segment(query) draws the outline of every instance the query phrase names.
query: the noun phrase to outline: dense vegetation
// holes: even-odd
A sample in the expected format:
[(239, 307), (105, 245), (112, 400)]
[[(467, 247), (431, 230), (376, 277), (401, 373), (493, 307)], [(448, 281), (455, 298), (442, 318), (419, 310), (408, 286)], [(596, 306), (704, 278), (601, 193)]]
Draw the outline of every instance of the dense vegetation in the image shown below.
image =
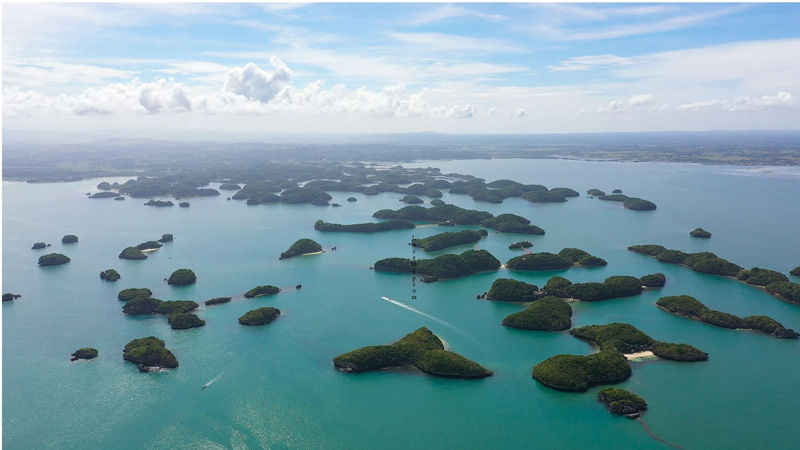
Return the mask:
[(779, 272), (771, 270), (756, 267), (749, 270), (742, 270), (736, 275), (737, 279), (751, 285), (762, 286), (766, 286), (774, 282), (787, 282), (790, 280), (786, 276)]
[(690, 236), (694, 237), (703, 238), (709, 238), (713, 235), (711, 233), (701, 228), (697, 228), (690, 232)]
[(148, 257), (141, 250), (136, 247), (127, 247), (119, 254), (119, 258), (123, 259), (136, 260), (142, 260)]
[(195, 274), (192, 270), (188, 269), (178, 269), (173, 272), (168, 279), (168, 284), (178, 286), (188, 285), (196, 282), (197, 278)]
[(313, 240), (305, 238), (297, 240), (294, 244), (293, 243), (286, 252), (281, 253), (279, 259), (287, 259), (296, 256), (312, 253), (316, 253), (322, 251), (321, 245)]
[(649, 201), (643, 199), (624, 195), (620, 193), (613, 193), (610, 195), (599, 196), (599, 200), (622, 202), (625, 209), (636, 210), (654, 210), (657, 208), (655, 204)]
[(99, 354), (98, 350), (93, 348), (82, 348), (77, 350), (71, 354), (71, 361), (75, 361), (79, 359), (91, 359), (96, 358)]
[(373, 267), (377, 271), (410, 273), (414, 272), (439, 278), (451, 279), (474, 274), (480, 272), (496, 270), (500, 268), (500, 262), (486, 250), (468, 250), (459, 255), (449, 254), (441, 255), (435, 258), (429, 259), (412, 260), (403, 258), (388, 258), (377, 261)]
[(123, 351), (123, 359), (141, 365), (149, 367), (153, 366), (167, 368), (174, 368), (179, 366), (178, 361), (172, 353), (166, 348), (163, 340), (150, 336), (150, 337), (133, 340), (126, 344)]
[(128, 301), (134, 298), (139, 297), (149, 297), (152, 295), (152, 291), (147, 288), (127, 288), (119, 292), (117, 298), (121, 301)]
[(61, 242), (65, 244), (74, 243), (78, 242), (78, 237), (75, 235), (66, 235), (62, 237)]
[(778, 322), (768, 316), (752, 316), (741, 318), (734, 315), (710, 309), (692, 296), (683, 295), (679, 296), (662, 297), (656, 303), (661, 309), (683, 316), (698, 319), (709, 324), (732, 329), (750, 329), (770, 333), (780, 338), (798, 338), (800, 334), (786, 328)]
[(190, 203), (188, 202), (180, 202), (179, 204), (179, 208), (180, 207), (186, 208), (184, 207), (190, 207)]
[(162, 234), (162, 236), (159, 240), (158, 238), (158, 242), (164, 243), (168, 242), (172, 242), (174, 238), (172, 234)]
[(162, 243), (161, 245), (158, 241), (154, 241), (150, 240), (152, 241), (147, 241), (139, 244), (135, 247), (142, 251), (147, 250), (152, 250), (157, 249), (162, 247)]
[(16, 299), (21, 298), (22, 296), (18, 294), (9, 293), (6, 293), (2, 294), (2, 300), (3, 302), (12, 301)]
[(439, 250), (455, 246), (474, 243), (480, 240), (482, 236), (478, 231), (470, 230), (465, 230), (458, 232), (447, 232), (441, 233), (425, 238), (412, 240), (412, 246), (423, 248), (424, 250), (431, 251)]
[(156, 298), (140, 296), (136, 296), (128, 300), (123, 307), (123, 313), (127, 315), (134, 315), (159, 314), (167, 315), (179, 312), (184, 313), (194, 310), (199, 306), (196, 302), (187, 300), (164, 301)]
[(793, 302), (800, 303), (800, 284), (786, 281), (787, 282), (777, 281), (770, 284), (764, 287), (769, 293), (777, 295), (785, 299)]
[(233, 299), (230, 297), (216, 297), (218, 298), (213, 298), (204, 302), (206, 306), (210, 306), (219, 304), (223, 304), (231, 301)]
[[(612, 276), (605, 279), (603, 283), (595, 282), (569, 284), (563, 292), (567, 297), (577, 299), (584, 301), (594, 301), (638, 295), (642, 292), (642, 285), (640, 280), (631, 276)], [(550, 296), (555, 294), (548, 292)]]
[(601, 197), (605, 196), (606, 194), (605, 192), (598, 189), (589, 189), (587, 192), (587, 194), (592, 196)]
[(705, 352), (686, 344), (674, 344), (657, 341), (631, 325), (623, 323), (614, 323), (605, 325), (595, 325), (571, 329), (570, 333), (579, 338), (590, 341), (605, 351), (614, 350), (625, 354), (647, 351), (651, 351), (658, 356), (667, 359), (672, 359), (680, 361), (697, 361), (706, 360), (708, 356)]
[(41, 266), (48, 266), (61, 265), (69, 262), (70, 258), (62, 254), (54, 253), (53, 253), (40, 256), (37, 263)]
[(257, 286), (245, 293), (244, 297), (251, 298), (255, 297), (276, 294), (281, 290), (279, 288), (271, 285), (260, 285), (262, 286)]
[(449, 204), (427, 208), (412, 205), (396, 210), (387, 209), (379, 210), (372, 216), (379, 219), (400, 219), (412, 221), (427, 221), (460, 225), (479, 225), (505, 232), (543, 235), (545, 231), (535, 225), (531, 225), (529, 220), (513, 214), (502, 214), (496, 217), (486, 211), (469, 210)]
[(204, 326), (206, 322), (193, 313), (188, 313), (176, 312), (168, 316), (168, 322), (172, 329), (178, 330), (183, 329), (187, 329)]
[(492, 284), (488, 292), (487, 297), (492, 300), (514, 302), (531, 302), (535, 300), (540, 296), (537, 294), (538, 286), (524, 282), (511, 279), (497, 278)]
[(647, 409), (647, 404), (643, 398), (623, 389), (617, 388), (606, 388), (598, 391), (598, 399), (601, 403), (605, 404), (612, 413), (625, 415), (630, 418), (634, 418), (639, 416), (641, 412)]
[(267, 324), (275, 320), (281, 313), (277, 308), (271, 307), (262, 307), (249, 311), (237, 319), (241, 325), (254, 326), (258, 326)]
[(404, 229), (414, 229), (416, 225), (409, 221), (398, 219), (394, 219), (388, 221), (373, 223), (342, 224), (328, 223), (321, 220), (316, 221), (314, 228), (319, 231), (359, 232), (377, 232)]
[(511, 244), (509, 244), (508, 248), (510, 249), (525, 248), (529, 248), (533, 246), (532, 242), (526, 241), (518, 241)]
[(122, 277), (121, 276), (115, 269), (107, 269), (107, 270), (100, 272), (100, 276), (101, 280), (103, 280), (113, 282), (118, 280)]
[(513, 270), (555, 270), (571, 268), (574, 264), (573, 261), (558, 255), (546, 252), (540, 252), (542, 253), (527, 254), (515, 257), (511, 259), (505, 264), (508, 269)]
[(391, 367), (412, 365), (429, 374), (442, 377), (459, 378), (481, 378), (493, 375), (491, 371), (455, 353), (445, 350), (441, 340), (426, 328), (422, 327), (390, 345), (385, 345), (364, 347), (338, 356), (333, 360), (335, 367), (346, 372), (362, 372)]
[(586, 391), (589, 387), (601, 384), (611, 384), (620, 382), (630, 377), (632, 371), (626, 359), (621, 353), (611, 350), (603, 350), (597, 353), (588, 356), (570, 355), (563, 354), (554, 356), (536, 365), (533, 370), (533, 378), (545, 385), (556, 389), (574, 391)]
[(37, 242), (33, 244), (32, 249), (36, 250), (48, 247), (51, 244), (47, 244), (43, 242)]
[(414, 195), (405, 195), (400, 201), (405, 203), (412, 204), (420, 204), (424, 203), (424, 200), (423, 200), (418, 197)]
[(503, 320), (502, 325), (514, 328), (531, 330), (558, 331), (569, 329), (571, 326), (572, 309), (568, 303), (556, 297), (549, 296), (538, 299), (524, 310), (510, 315)]
[(638, 253), (650, 256), (655, 256), (659, 261), (668, 263), (681, 264), (690, 268), (695, 271), (705, 273), (728, 276), (736, 276), (742, 269), (741, 267), (724, 259), (718, 257), (714, 254), (709, 252), (691, 253), (687, 253), (677, 250), (670, 250), (658, 245), (636, 245), (628, 247), (628, 250)]
[(608, 264), (604, 259), (594, 256), (583, 250), (575, 248), (564, 248), (557, 254), (583, 266), (591, 267), (594, 266), (604, 266)]
[(147, 202), (143, 204), (147, 206), (164, 207), (171, 207), (175, 204), (171, 201), (164, 201), (151, 199)]
[(91, 199), (106, 198), (118, 197), (119, 195), (118, 193), (112, 192), (99, 192), (87, 197)]
[(648, 287), (660, 287), (664, 286), (666, 282), (666, 276), (662, 273), (655, 273), (653, 274), (647, 275), (640, 277), (640, 281), (643, 286)]
[(219, 186), (220, 191), (221, 190), (240, 190), (241, 188), (242, 187), (237, 184), (229, 183), (224, 183)]
[(790, 271), (790, 274), (796, 276), (800, 276), (800, 266), (799, 266), (797, 267), (796, 267)]

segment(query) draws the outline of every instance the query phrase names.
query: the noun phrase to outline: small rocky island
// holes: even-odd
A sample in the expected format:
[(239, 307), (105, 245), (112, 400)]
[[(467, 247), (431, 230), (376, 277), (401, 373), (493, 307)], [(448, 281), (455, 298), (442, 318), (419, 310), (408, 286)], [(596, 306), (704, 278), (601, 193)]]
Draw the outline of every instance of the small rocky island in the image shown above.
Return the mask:
[(569, 329), (571, 325), (572, 308), (568, 303), (563, 300), (556, 297), (549, 296), (538, 299), (527, 308), (520, 312), (509, 315), (503, 321), (501, 325), (519, 329), (549, 331), (560, 331)]
[(800, 276), (800, 266), (799, 266), (797, 267), (796, 267), (790, 271), (790, 274), (794, 276)]
[(69, 262), (70, 258), (62, 254), (52, 253), (39, 257), (38, 262), (39, 266), (52, 266), (65, 264)]
[(742, 318), (734, 315), (710, 309), (693, 297), (686, 295), (663, 297), (655, 303), (659, 308), (677, 315), (695, 319), (720, 327), (732, 329), (748, 329), (772, 334), (780, 338), (797, 339), (800, 335), (792, 329), (788, 329), (775, 320), (767, 316), (750, 316)]
[(153, 251), (157, 250), (162, 247), (162, 244), (157, 241), (151, 240), (152, 241), (147, 241), (139, 244), (135, 247), (137, 248), (143, 252)]
[(186, 208), (186, 207), (190, 207), (190, 203), (188, 202), (180, 202), (179, 205), (179, 207)]
[(157, 241), (161, 243), (172, 242), (174, 238), (172, 234), (162, 234), (162, 237)]
[(423, 278), (423, 281), (436, 281), (440, 279), (451, 279), (471, 275), (477, 273), (498, 270), (502, 264), (486, 250), (468, 250), (459, 255), (450, 254), (441, 255), (435, 258), (415, 260), (403, 258), (388, 258), (377, 261), (374, 265), (374, 270), (387, 272), (416, 273), (428, 276)]
[(597, 301), (639, 295), (643, 290), (641, 280), (635, 277), (629, 276), (612, 276), (607, 278), (602, 282), (571, 283), (570, 281), (560, 277), (557, 284), (554, 289), (550, 289), (549, 283), (545, 286), (544, 291), (549, 295), (564, 298), (570, 298), (585, 301)]
[(469, 244), (479, 241), (482, 237), (480, 232), (472, 230), (464, 230), (459, 232), (446, 232), (437, 234), (426, 238), (416, 239), (412, 239), (411, 246), (422, 248), (427, 251), (434, 251), (460, 245)]
[(230, 297), (216, 297), (218, 298), (213, 298), (209, 300), (205, 301), (205, 305), (208, 306), (227, 303), (231, 301), (233, 299)]
[(513, 243), (508, 246), (509, 249), (516, 249), (529, 248), (533, 246), (532, 242), (526, 241), (518, 241)]
[(43, 242), (37, 242), (33, 244), (32, 249), (36, 250), (45, 248), (50, 246), (50, 244), (47, 244)]
[(321, 253), (323, 250), (320, 244), (310, 239), (304, 239), (300, 239), (290, 246), (290, 248), (285, 252), (281, 253), (279, 259), (287, 259), (296, 256)]
[(114, 192), (99, 192), (89, 196), (88, 198), (93, 199), (105, 198), (109, 198), (118, 197), (119, 195), (118, 193)]
[(18, 294), (9, 293), (6, 293), (2, 294), (2, 300), (3, 302), (12, 301), (16, 299), (21, 298), (22, 296)]
[(175, 312), (168, 316), (168, 322), (173, 330), (181, 330), (204, 326), (207, 323), (195, 314), (191, 313)]
[(152, 291), (147, 288), (127, 288), (119, 292), (117, 298), (121, 301), (128, 301), (133, 299), (137, 297), (149, 297), (152, 295)]
[(705, 230), (701, 228), (697, 228), (690, 232), (690, 236), (700, 238), (711, 238), (712, 234), (708, 231)]
[(107, 270), (100, 272), (100, 279), (105, 281), (114, 282), (120, 279), (121, 275), (114, 269), (107, 269)]
[(76, 243), (78, 242), (78, 237), (75, 235), (66, 235), (62, 237), (61, 241), (63, 244)]
[(640, 277), (640, 281), (643, 287), (647, 288), (662, 287), (666, 284), (666, 276), (662, 273), (655, 273), (653, 274), (647, 275)]
[(125, 345), (123, 352), (123, 359), (138, 364), (138, 368), (140, 372), (147, 372), (164, 368), (176, 368), (179, 364), (175, 356), (166, 348), (163, 340), (151, 336), (146, 338), (136, 339), (131, 341)]
[(647, 404), (643, 398), (628, 391), (620, 388), (606, 388), (598, 391), (598, 400), (605, 405), (613, 413), (623, 415), (630, 419), (635, 419), (639, 417), (643, 411), (647, 409)]
[(270, 285), (260, 285), (262, 286), (257, 286), (245, 293), (243, 297), (250, 298), (275, 294), (279, 292), (280, 288)]
[(608, 262), (603, 259), (592, 255), (585, 251), (577, 248), (564, 248), (557, 254), (560, 256), (570, 260), (575, 264), (577, 264), (581, 266), (590, 267), (606, 266)]
[(91, 348), (82, 348), (71, 354), (71, 361), (75, 361), (79, 359), (92, 359), (97, 357), (99, 353), (97, 349)]
[(247, 312), (238, 319), (240, 324), (248, 326), (258, 326), (267, 324), (275, 320), (281, 313), (279, 309), (272, 307), (262, 307)]
[(147, 206), (164, 207), (171, 207), (175, 204), (171, 201), (164, 201), (151, 199), (147, 202), (143, 204)]
[(142, 260), (148, 258), (139, 248), (135, 247), (127, 247), (117, 256), (121, 259), (136, 260)]
[(126, 303), (123, 307), (123, 313), (126, 315), (140, 315), (155, 314), (170, 315), (176, 313), (186, 313), (200, 307), (196, 302), (187, 300), (164, 301), (156, 298), (139, 296), (135, 296)]
[(178, 269), (171, 274), (167, 281), (171, 285), (178, 286), (182, 286), (196, 283), (197, 278), (195, 274), (192, 270), (188, 269)]
[(538, 286), (524, 282), (512, 279), (498, 278), (492, 284), (486, 296), (489, 300), (512, 302), (532, 302), (542, 296), (538, 294), (539, 289)]
[(350, 224), (346, 224), (328, 223), (321, 220), (317, 220), (314, 227), (316, 231), (331, 232), (335, 231), (342, 232), (364, 232), (369, 233), (405, 229), (415, 229), (415, 224), (407, 220), (397, 219), (393, 219), (382, 222), (374, 222)]
[(364, 347), (338, 356), (333, 360), (334, 366), (338, 369), (345, 372), (363, 372), (392, 367), (400, 367), (413, 366), (429, 374), (440, 377), (473, 379), (486, 377), (492, 375), (492, 371), (455, 353), (445, 350), (441, 340), (428, 329), (422, 327), (390, 345), (384, 345)]

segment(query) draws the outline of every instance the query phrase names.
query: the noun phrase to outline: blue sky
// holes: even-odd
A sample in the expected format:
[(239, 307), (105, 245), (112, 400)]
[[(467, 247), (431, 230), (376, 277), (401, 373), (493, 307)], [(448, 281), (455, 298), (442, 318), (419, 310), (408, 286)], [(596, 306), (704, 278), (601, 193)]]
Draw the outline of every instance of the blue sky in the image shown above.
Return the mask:
[(211, 130), (235, 132), (398, 132), (515, 133), (749, 129), (798, 129), (800, 120), (800, 4), (616, 3), (612, 4), (392, 3), (235, 4), (189, 3), (78, 4), (74, 3), (3, 3), (3, 129), (62, 130), (120, 129), (202, 133)]

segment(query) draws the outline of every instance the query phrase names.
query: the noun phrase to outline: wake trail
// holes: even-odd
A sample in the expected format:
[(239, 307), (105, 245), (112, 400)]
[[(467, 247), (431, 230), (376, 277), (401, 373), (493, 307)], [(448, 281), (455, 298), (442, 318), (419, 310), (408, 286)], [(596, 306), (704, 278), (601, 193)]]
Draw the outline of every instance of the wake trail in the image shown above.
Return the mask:
[(434, 321), (469, 339), (471, 341), (481, 347), (483, 346), (473, 337), (461, 329), (453, 325), (448, 322), (418, 310), (411, 306), (390, 298), (381, 295), (382, 299), (388, 302), (410, 311)]
[(224, 370), (221, 372), (215, 377), (205, 384), (203, 386), (201, 389), (204, 389), (208, 387), (219, 380), (224, 373), (225, 372)]
[(637, 418), (636, 420), (641, 423), (642, 427), (651, 438), (670, 447), (680, 450), (685, 450), (685, 448), (679, 445), (671, 443), (660, 437), (654, 434), (644, 420)]

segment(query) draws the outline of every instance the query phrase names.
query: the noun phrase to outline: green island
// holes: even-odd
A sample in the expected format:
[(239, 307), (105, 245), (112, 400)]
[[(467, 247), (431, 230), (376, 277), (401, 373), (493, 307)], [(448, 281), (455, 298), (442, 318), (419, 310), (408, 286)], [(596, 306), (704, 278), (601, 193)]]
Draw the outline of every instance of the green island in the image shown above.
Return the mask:
[(512, 279), (498, 278), (492, 284), (487, 294), (487, 298), (497, 301), (518, 302), (532, 302), (536, 300), (541, 296), (537, 293), (539, 290), (538, 286), (524, 282)]
[(117, 296), (118, 300), (123, 301), (128, 301), (133, 299), (137, 297), (149, 297), (152, 295), (152, 291), (147, 288), (128, 288), (120, 291)]
[(167, 280), (168, 284), (178, 286), (182, 286), (192, 284), (196, 282), (197, 278), (195, 274), (192, 270), (188, 269), (178, 269), (173, 272)]
[(790, 274), (794, 276), (800, 276), (800, 266), (799, 266), (797, 267), (796, 267), (790, 271)]
[(624, 355), (614, 350), (603, 350), (589, 356), (562, 354), (551, 357), (534, 366), (532, 377), (544, 385), (558, 390), (575, 391), (582, 392), (593, 386), (603, 384), (614, 384), (625, 380), (631, 376), (632, 370)]
[(687, 253), (677, 250), (671, 250), (659, 245), (636, 245), (628, 247), (628, 250), (644, 255), (657, 257), (658, 261), (683, 265), (699, 272), (734, 277), (738, 280), (754, 286), (761, 287), (769, 293), (791, 302), (800, 303), (800, 284), (789, 281), (787, 277), (779, 272), (766, 269), (756, 268), (746, 270), (735, 264), (721, 258), (710, 252), (692, 253)]
[(271, 307), (262, 307), (249, 311), (237, 319), (241, 325), (254, 326), (258, 326), (267, 324), (275, 320), (281, 313), (279, 309)]
[(544, 230), (534, 225), (531, 225), (529, 220), (515, 214), (502, 214), (496, 217), (485, 211), (469, 210), (450, 204), (437, 205), (429, 208), (413, 205), (396, 210), (386, 209), (380, 210), (373, 214), (374, 218), (387, 220), (396, 219), (444, 223), (456, 225), (478, 225), (504, 232), (541, 235), (545, 234)]
[(347, 200), (349, 202), (357, 202), (357, 198), (353, 197), (348, 197)]
[(36, 250), (48, 247), (51, 245), (43, 242), (37, 242), (33, 244), (32, 249)]
[(107, 281), (112, 282), (119, 280), (122, 276), (114, 269), (107, 269), (107, 270), (100, 272), (100, 279), (103, 280)]
[(710, 309), (695, 298), (687, 295), (662, 297), (656, 303), (659, 308), (677, 315), (695, 319), (720, 327), (732, 329), (748, 329), (772, 334), (779, 338), (797, 339), (800, 334), (790, 329), (785, 328), (782, 324), (767, 316), (750, 316), (743, 318), (730, 314)]
[(630, 324), (620, 323), (614, 323), (605, 325), (594, 325), (573, 329), (569, 331), (574, 336), (591, 342), (598, 346), (603, 352), (611, 350), (625, 354), (629, 354), (649, 351), (662, 358), (671, 360), (688, 362), (703, 361), (708, 360), (708, 354), (697, 348), (686, 344), (676, 344), (657, 341)]
[(701, 228), (696, 228), (690, 232), (690, 236), (700, 238), (711, 238), (712, 234), (708, 231), (705, 230)]
[(92, 199), (107, 198), (118, 197), (119, 195), (118, 193), (114, 192), (99, 192), (89, 196), (88, 198)]
[(595, 301), (639, 295), (643, 291), (640, 279), (630, 276), (612, 276), (607, 278), (602, 282), (571, 283), (570, 281), (560, 277), (553, 281), (552, 286), (549, 279), (544, 289), (545, 294), (562, 298), (570, 298), (585, 301)]
[(598, 189), (589, 189), (586, 194), (597, 197), (602, 197), (606, 195), (607, 194), (603, 191)]
[(332, 231), (345, 232), (365, 232), (369, 233), (405, 229), (413, 229), (416, 227), (414, 223), (406, 220), (396, 219), (374, 223), (340, 224), (325, 222), (321, 220), (317, 220), (314, 226), (315, 230), (326, 232)]
[(163, 243), (167, 242), (171, 242), (175, 239), (174, 238), (172, 234), (162, 234), (162, 236), (159, 240), (158, 238), (158, 242)]
[(216, 297), (218, 298), (213, 298), (204, 302), (206, 306), (210, 306), (214, 305), (227, 303), (231, 301), (233, 299), (230, 297)]
[(659, 287), (663, 287), (666, 282), (666, 276), (662, 273), (655, 273), (640, 277), (640, 279), (642, 286), (648, 288)]
[(188, 202), (180, 202), (179, 205), (179, 207), (190, 207), (190, 203)]
[(126, 315), (139, 315), (156, 314), (169, 315), (178, 312), (186, 313), (195, 309), (200, 306), (196, 302), (187, 300), (164, 301), (156, 298), (140, 296), (136, 296), (128, 300), (123, 307), (123, 313)]
[(438, 198), (435, 198), (429, 202), (432, 206), (442, 206), (447, 204), (442, 200)]
[(607, 261), (601, 258), (594, 256), (583, 250), (575, 248), (563, 248), (558, 254), (558, 255), (568, 259), (579, 265), (587, 267), (595, 267), (607, 265)]
[(21, 298), (22, 296), (18, 294), (9, 293), (6, 293), (2, 294), (2, 300), (3, 302), (12, 301), (16, 299)]
[(270, 295), (278, 293), (280, 290), (279, 288), (271, 285), (260, 285), (262, 286), (257, 286), (245, 293), (243, 297), (250, 298), (254, 298), (254, 297)]
[(152, 250), (156, 250), (162, 247), (162, 244), (157, 241), (154, 241), (150, 240), (152, 241), (147, 241), (139, 244), (135, 247), (142, 251)]
[(99, 354), (98, 350), (91, 348), (80, 348), (70, 355), (71, 356), (70, 360), (75, 361), (79, 359), (91, 359), (96, 358)]
[(524, 193), (521, 197), (526, 200), (533, 203), (560, 203), (567, 202), (567, 198), (564, 196), (556, 192), (546, 191), (540, 191), (531, 191)]
[(69, 262), (70, 258), (62, 254), (54, 253), (53, 253), (40, 256), (37, 263), (41, 266), (50, 266), (61, 265)]
[(630, 419), (634, 419), (639, 417), (643, 411), (647, 409), (647, 403), (643, 398), (628, 391), (620, 388), (606, 388), (598, 391), (598, 400), (608, 408), (611, 413), (624, 415)]
[(400, 199), (401, 203), (402, 202), (410, 204), (420, 204), (424, 203), (424, 200), (423, 200), (418, 197), (414, 195), (407, 195)]
[(412, 246), (421, 248), (427, 251), (432, 251), (439, 250), (455, 246), (469, 244), (479, 241), (482, 237), (480, 232), (472, 230), (464, 230), (457, 232), (444, 232), (429, 237), (418, 239), (413, 239), (411, 243)]
[(196, 314), (190, 313), (176, 312), (168, 315), (168, 322), (172, 329), (177, 330), (187, 329), (204, 326), (206, 322), (198, 317)]
[(168, 201), (154, 200), (152, 199), (147, 202), (143, 204), (147, 206), (164, 207), (171, 207), (175, 205), (172, 201)]
[(439, 377), (472, 379), (490, 376), (493, 372), (455, 353), (445, 350), (441, 340), (428, 329), (423, 326), (391, 345), (368, 346), (338, 356), (333, 359), (334, 366), (338, 369), (345, 372), (363, 372), (392, 367), (404, 367), (413, 366), (426, 373)]
[(547, 252), (527, 254), (515, 257), (506, 262), (505, 266), (510, 270), (556, 270), (567, 269), (575, 265), (572, 260), (559, 255)]
[(533, 246), (532, 242), (526, 241), (518, 241), (511, 244), (509, 244), (508, 248), (511, 249), (516, 249), (529, 248)]
[(639, 198), (622, 195), (620, 190), (618, 194), (616, 189), (613, 194), (599, 197), (600, 200), (622, 202), (625, 209), (636, 210), (654, 210), (657, 208), (655, 204), (649, 201)]
[(293, 244), (290, 247), (286, 252), (281, 253), (279, 259), (286, 259), (297, 256), (319, 253), (323, 251), (321, 245), (313, 240), (304, 238), (298, 240)]
[(569, 329), (571, 325), (572, 308), (568, 303), (558, 297), (546, 296), (535, 301), (523, 311), (509, 315), (502, 321), (502, 325), (514, 328), (530, 330), (555, 331), (560, 331)]
[(152, 336), (133, 340), (126, 344), (123, 350), (123, 359), (137, 364), (140, 372), (148, 372), (153, 369), (168, 368), (176, 368), (179, 364), (177, 358), (166, 348), (163, 340)]
[(435, 281), (439, 279), (452, 279), (470, 275), (481, 272), (498, 270), (502, 264), (486, 250), (474, 250), (470, 249), (459, 255), (447, 254), (430, 259), (413, 260), (404, 258), (388, 258), (377, 261), (374, 265), (375, 271), (409, 273), (417, 273), (432, 276), (428, 281)]
[(78, 242), (78, 237), (75, 235), (66, 235), (62, 237), (61, 242), (64, 244), (74, 243)]
[(229, 183), (224, 183), (219, 186), (220, 191), (221, 190), (237, 190), (237, 191), (241, 189), (241, 186), (237, 184)]
[(120, 253), (118, 257), (122, 259), (137, 260), (143, 260), (147, 258), (147, 256), (141, 250), (136, 247), (127, 247)]

